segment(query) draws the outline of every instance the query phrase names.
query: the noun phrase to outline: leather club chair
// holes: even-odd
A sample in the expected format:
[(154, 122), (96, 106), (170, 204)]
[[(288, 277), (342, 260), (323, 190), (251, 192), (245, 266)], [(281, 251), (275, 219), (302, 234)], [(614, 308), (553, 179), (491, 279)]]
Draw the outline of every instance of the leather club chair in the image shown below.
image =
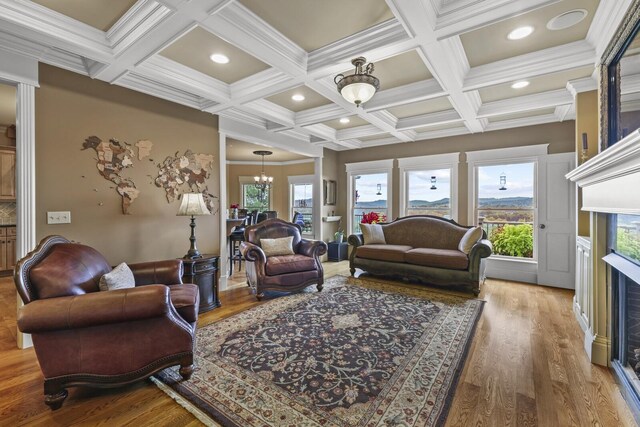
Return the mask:
[[(322, 290), (324, 281), (323, 268), (319, 257), (327, 253), (327, 244), (321, 241), (301, 239), (301, 226), (279, 219), (269, 219), (245, 229), (245, 241), (241, 243), (241, 250), (246, 262), (247, 281), (254, 291), (258, 300), (262, 299), (266, 290), (285, 291), (290, 292), (299, 291), (312, 284), (316, 284), (318, 291)], [(269, 239), (286, 237), (293, 236), (293, 247), (294, 255), (284, 255), (267, 257), (260, 246), (260, 241), (265, 238)]]
[(18, 327), (22, 332), (31, 334), (37, 357), (44, 376), (45, 403), (54, 410), (60, 407), (68, 394), (66, 386), (115, 387), (143, 379), (169, 366), (180, 365), (180, 373), (185, 380), (193, 373), (193, 355), (199, 298), (197, 285), (182, 283), (183, 266), (181, 260), (171, 260), (128, 265), (134, 273), (136, 288), (99, 292), (99, 282), (102, 275), (111, 271), (111, 267), (100, 253), (88, 246), (70, 242), (62, 236), (50, 236), (43, 239), (37, 247), (16, 264), (14, 280), (19, 294), (25, 304), (18, 313)]

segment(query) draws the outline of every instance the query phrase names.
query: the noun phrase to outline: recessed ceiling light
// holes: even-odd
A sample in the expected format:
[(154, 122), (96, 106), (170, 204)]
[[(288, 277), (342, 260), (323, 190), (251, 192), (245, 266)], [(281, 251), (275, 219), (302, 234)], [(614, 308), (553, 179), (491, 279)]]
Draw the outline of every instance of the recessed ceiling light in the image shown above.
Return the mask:
[(518, 40), (526, 37), (530, 35), (534, 30), (535, 29), (531, 26), (523, 26), (515, 29), (510, 32), (507, 36), (509, 40)]
[(210, 57), (211, 60), (216, 63), (221, 64), (225, 64), (229, 63), (229, 59), (226, 55), (217, 53), (218, 54), (212, 54)]
[(341, 124), (346, 124), (350, 122), (350, 119), (345, 117), (339, 120)]
[(588, 11), (584, 9), (577, 9), (565, 12), (549, 20), (546, 26), (549, 30), (560, 30), (568, 28), (574, 26), (580, 22), (588, 15)]
[(514, 89), (519, 89), (527, 87), (530, 83), (529, 81), (520, 81), (512, 84), (511, 87)]
[(305, 99), (304, 95), (300, 94), (293, 94), (291, 98), (292, 100), (300, 102), (301, 101), (305, 100)]

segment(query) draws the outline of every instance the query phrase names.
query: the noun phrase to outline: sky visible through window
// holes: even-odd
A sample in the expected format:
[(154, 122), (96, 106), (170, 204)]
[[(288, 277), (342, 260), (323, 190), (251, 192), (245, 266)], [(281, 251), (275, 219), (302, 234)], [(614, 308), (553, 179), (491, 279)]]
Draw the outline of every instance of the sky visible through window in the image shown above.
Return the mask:
[[(432, 202), (450, 198), (450, 187), (451, 183), (450, 174), (450, 169), (441, 169), (439, 170), (417, 171), (412, 171), (408, 172), (408, 201), (414, 201), (419, 200)], [(431, 177), (436, 176), (436, 189), (432, 190)]]
[(312, 207), (312, 201), (313, 195), (312, 184), (294, 184), (294, 206), (299, 207)]
[[(358, 203), (378, 201), (385, 201), (385, 203), (381, 203), (381, 207), (386, 207), (387, 189), (387, 173), (381, 173), (377, 174), (356, 175), (355, 179), (355, 189), (359, 194)], [(377, 187), (379, 183), (381, 186), (380, 195), (377, 195), (378, 191)]]
[[(522, 163), (520, 164), (515, 164), (478, 167), (478, 196), (480, 199), (489, 198), (500, 198), (523, 197), (534, 199), (534, 163)], [(506, 176), (506, 190), (499, 190), (500, 186), (500, 176), (504, 173)]]

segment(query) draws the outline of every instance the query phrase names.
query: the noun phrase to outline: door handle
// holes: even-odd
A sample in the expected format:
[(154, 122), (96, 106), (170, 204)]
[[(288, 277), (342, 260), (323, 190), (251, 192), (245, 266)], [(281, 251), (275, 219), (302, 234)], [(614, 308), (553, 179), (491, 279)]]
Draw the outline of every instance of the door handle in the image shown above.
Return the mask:
[(544, 224), (540, 224), (539, 227), (541, 229), (545, 229), (546, 227), (546, 225)]

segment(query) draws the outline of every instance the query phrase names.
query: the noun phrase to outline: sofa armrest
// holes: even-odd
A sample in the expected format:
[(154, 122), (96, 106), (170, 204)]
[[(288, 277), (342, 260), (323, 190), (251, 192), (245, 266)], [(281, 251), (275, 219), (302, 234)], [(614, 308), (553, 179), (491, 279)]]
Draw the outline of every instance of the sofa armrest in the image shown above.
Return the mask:
[(92, 293), (71, 296), (36, 300), (26, 305), (19, 310), (17, 322), (19, 330), (24, 333), (33, 333), (73, 329), (145, 319), (164, 316), (171, 310), (170, 290), (166, 285), (150, 285), (142, 287)]
[(355, 247), (362, 246), (364, 243), (362, 234), (351, 234), (348, 238), (348, 244)]
[(324, 241), (318, 240), (314, 240), (302, 239), (299, 245), (298, 253), (310, 257), (318, 258), (323, 255), (327, 252), (327, 245)]
[(169, 260), (131, 264), (129, 266), (134, 275), (136, 286), (155, 284), (162, 284), (166, 285), (182, 283), (183, 267), (182, 261), (178, 259), (172, 259), (174, 260)]
[(474, 245), (469, 253), (469, 258), (485, 258), (489, 257), (492, 253), (492, 246), (491, 242), (487, 239), (481, 239)]
[(240, 250), (242, 255), (246, 261), (252, 262), (256, 262), (264, 264), (266, 263), (266, 255), (262, 249), (257, 245), (253, 244), (249, 242), (243, 241), (240, 246)]

